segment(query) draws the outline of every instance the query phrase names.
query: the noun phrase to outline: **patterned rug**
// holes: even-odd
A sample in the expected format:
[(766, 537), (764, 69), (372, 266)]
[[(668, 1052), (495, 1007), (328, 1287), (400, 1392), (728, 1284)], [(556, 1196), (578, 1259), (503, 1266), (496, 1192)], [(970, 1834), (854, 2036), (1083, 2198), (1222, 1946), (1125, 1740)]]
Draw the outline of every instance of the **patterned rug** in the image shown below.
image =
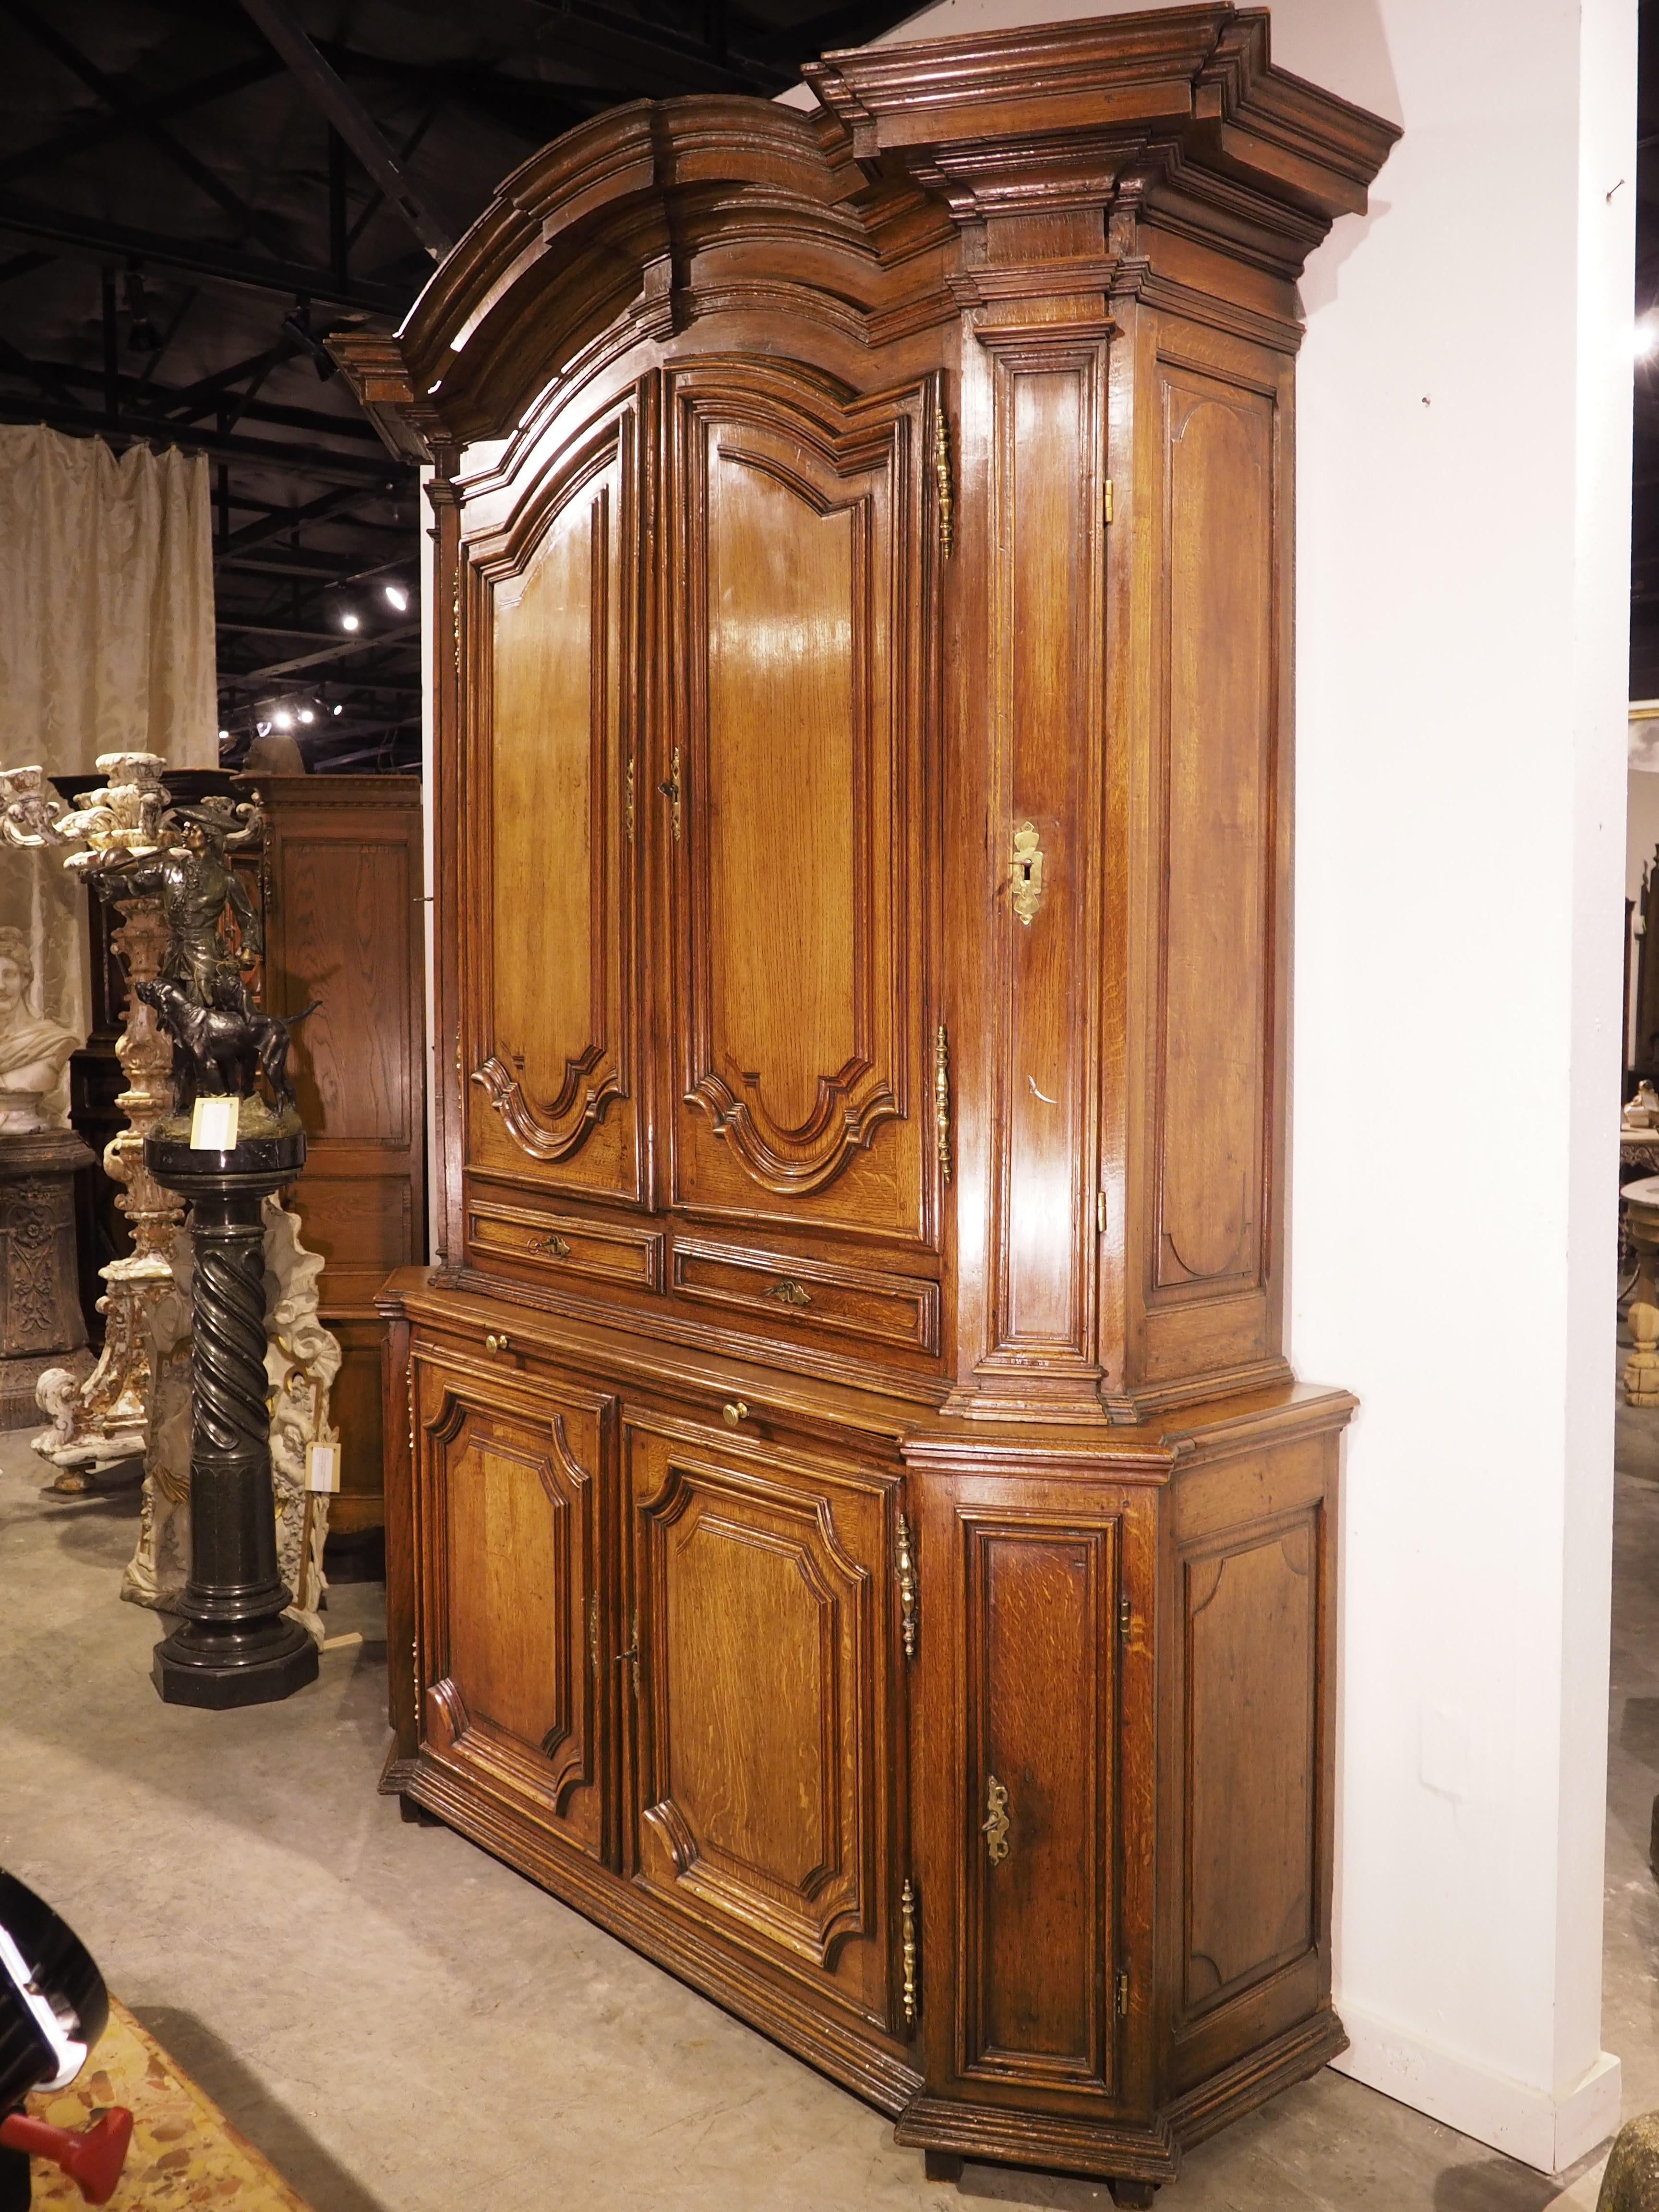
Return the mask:
[[(119, 2002), (112, 1999), (108, 2027), (76, 2081), (62, 2091), (30, 2099), (29, 2112), (58, 2127), (78, 2129), (88, 2124), (97, 2109), (118, 2105), (132, 2111), (136, 2124), (121, 2182), (109, 2204), (109, 2212), (196, 2212), (198, 2207), (227, 2212), (310, 2212), (261, 2154), (239, 2135), (213, 2103), (179, 2070)], [(69, 2212), (82, 2204), (76, 2185), (54, 2166), (37, 2159), (33, 2168), (35, 2212)]]

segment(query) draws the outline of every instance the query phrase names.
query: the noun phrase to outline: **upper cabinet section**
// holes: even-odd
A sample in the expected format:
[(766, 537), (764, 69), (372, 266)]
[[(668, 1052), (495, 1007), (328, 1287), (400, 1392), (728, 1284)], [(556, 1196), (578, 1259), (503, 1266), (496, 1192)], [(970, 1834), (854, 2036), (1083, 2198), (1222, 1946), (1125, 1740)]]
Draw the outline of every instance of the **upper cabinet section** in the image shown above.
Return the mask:
[(716, 1216), (780, 1212), (795, 1223), (920, 1237), (928, 1188), (917, 1103), (923, 1094), (930, 860), (924, 766), (927, 662), (921, 519), (928, 392), (920, 387), (860, 401), (784, 364), (709, 362), (669, 372), (668, 392), (673, 717), (669, 729), (674, 964), (672, 1201)]

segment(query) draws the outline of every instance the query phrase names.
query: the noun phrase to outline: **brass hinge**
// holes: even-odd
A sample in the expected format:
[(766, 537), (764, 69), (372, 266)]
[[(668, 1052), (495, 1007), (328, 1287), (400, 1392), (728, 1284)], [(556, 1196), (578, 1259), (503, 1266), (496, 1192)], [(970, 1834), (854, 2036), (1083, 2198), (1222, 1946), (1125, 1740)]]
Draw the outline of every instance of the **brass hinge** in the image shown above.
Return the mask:
[(1097, 1191), (1096, 1206), (1097, 1224), (1097, 1232), (1103, 1234), (1107, 1227), (1107, 1195), (1103, 1191)]
[(942, 400), (935, 415), (934, 458), (936, 484), (939, 551), (943, 561), (951, 559), (954, 548), (954, 503), (949, 426)]
[(952, 1169), (951, 1133), (951, 1100), (948, 1037), (945, 1024), (939, 1023), (936, 1036), (934, 1066), (934, 1089), (937, 1158), (943, 1182), (950, 1183)]
[(912, 1882), (907, 1876), (902, 1885), (901, 1898), (902, 1919), (902, 2013), (906, 2026), (914, 2027), (917, 2020), (918, 1945), (916, 1927), (915, 1893)]
[(1111, 525), (1114, 520), (1114, 481), (1109, 477), (1103, 480), (1103, 520), (1108, 526)]
[(1127, 2017), (1129, 2010), (1130, 1978), (1127, 1970), (1119, 1972), (1116, 1983), (1116, 2008), (1120, 2017)]
[(1125, 1641), (1128, 1640), (1132, 1632), (1133, 1613), (1131, 1598), (1126, 1595), (1120, 1598), (1118, 1613), (1120, 1636)]
[(896, 1571), (899, 1597), (903, 1651), (907, 1658), (915, 1657), (918, 1644), (919, 1614), (917, 1586), (909, 1528), (904, 1513), (897, 1515)]

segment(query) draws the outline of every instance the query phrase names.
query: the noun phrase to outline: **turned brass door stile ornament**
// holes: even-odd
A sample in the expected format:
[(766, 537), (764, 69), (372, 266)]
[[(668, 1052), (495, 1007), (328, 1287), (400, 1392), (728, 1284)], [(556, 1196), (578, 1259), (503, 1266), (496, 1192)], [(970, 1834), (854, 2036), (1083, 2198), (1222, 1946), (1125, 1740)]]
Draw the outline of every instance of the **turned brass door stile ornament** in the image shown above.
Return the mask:
[(988, 1857), (994, 1867), (1008, 1856), (1011, 1847), (1009, 1841), (1008, 1791), (994, 1775), (988, 1775), (987, 1800), (987, 1816), (981, 1827), (987, 1839)]
[(949, 424), (945, 408), (941, 401), (934, 417), (934, 462), (936, 490), (938, 544), (941, 560), (951, 560), (954, 549), (954, 501)]
[(915, 1891), (908, 1876), (903, 1882), (901, 1894), (902, 1932), (902, 2014), (907, 2026), (914, 2027), (918, 2017), (918, 1960)]
[(942, 1181), (947, 1184), (951, 1181), (952, 1164), (951, 1132), (951, 1109), (948, 1035), (943, 1021), (937, 1028), (934, 1059), (934, 1090), (936, 1152)]
[(911, 1536), (906, 1516), (901, 1511), (896, 1519), (896, 1575), (898, 1590), (903, 1650), (907, 1658), (915, 1658), (918, 1646), (919, 1615), (918, 1589)]
[(658, 785), (659, 793), (670, 799), (672, 811), (672, 832), (674, 842), (680, 842), (682, 819), (682, 788), (680, 776), (681, 750), (676, 745), (672, 754), (670, 775)]

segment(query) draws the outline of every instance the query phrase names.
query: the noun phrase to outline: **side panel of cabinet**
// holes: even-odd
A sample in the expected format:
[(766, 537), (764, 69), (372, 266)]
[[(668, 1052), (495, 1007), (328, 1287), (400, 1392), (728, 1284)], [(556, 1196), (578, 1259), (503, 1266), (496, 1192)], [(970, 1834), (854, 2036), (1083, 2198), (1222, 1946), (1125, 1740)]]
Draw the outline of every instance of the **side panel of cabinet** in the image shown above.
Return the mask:
[(1328, 1493), (1335, 1441), (1317, 1436), (1182, 1474), (1176, 1484), (1170, 1581), (1167, 1801), (1171, 1809), (1168, 1892), (1179, 1911), (1165, 1937), (1174, 2087), (1189, 2088), (1328, 2001), (1332, 1720), (1329, 1689), (1333, 1607)]
[(525, 1379), (475, 1376), (416, 1349), (416, 1656), (421, 1751), (486, 1795), (505, 1801), (578, 1851), (608, 1863), (614, 1856), (609, 1747), (612, 1693), (602, 1658), (610, 1649), (610, 1578), (604, 1565), (614, 1542), (607, 1503), (609, 1455), (613, 1449), (613, 1400)]
[(921, 2013), (933, 2080), (956, 2099), (1104, 2114), (1146, 2100), (1144, 2024), (1151, 2019), (1151, 1948), (1140, 1933), (1152, 1897), (1151, 1625), (1153, 1544), (1151, 1509), (1073, 1486), (929, 1474), (920, 1485), (921, 1672), (917, 1692), (923, 1748), (917, 1807), (923, 1926)]
[(884, 2032), (891, 2030), (896, 1892), (891, 1869), (897, 1739), (892, 1686), (889, 1509), (896, 1479), (780, 1446), (635, 1419), (626, 1428), (635, 1643), (638, 1650), (636, 1817), (631, 1838), (633, 1880), (667, 1909)]
[(1138, 394), (1137, 547), (1150, 651), (1142, 702), (1148, 722), (1141, 813), (1149, 842), (1138, 868), (1140, 963), (1128, 991), (1140, 1023), (1135, 1049), (1140, 1135), (1131, 1145), (1137, 1295), (1131, 1301), (1127, 1385), (1155, 1394), (1201, 1373), (1258, 1373), (1280, 1362), (1277, 1270), (1282, 1164), (1276, 1096), (1283, 1084), (1285, 955), (1289, 844), (1289, 368), (1277, 357), (1179, 322), (1148, 318), (1142, 326), (1143, 368)]
[(646, 1192), (647, 1133), (639, 1076), (641, 910), (637, 865), (642, 514), (651, 451), (653, 384), (648, 380), (562, 440), (556, 459), (526, 488), (507, 523), (467, 544), (471, 650), (463, 776), (466, 810), (459, 912), (463, 937), (467, 1163), (479, 1170), (514, 1172), (551, 1191), (641, 1202)]
[(924, 388), (862, 400), (846, 398), (806, 370), (756, 362), (695, 365), (669, 372), (667, 506), (673, 528), (666, 599), (674, 628), (668, 792), (653, 799), (672, 851), (676, 1056), (672, 1172), (674, 1204), (707, 1218), (746, 1221), (763, 1217), (924, 1243), (936, 1240), (929, 1016), (929, 877), (935, 848), (925, 817), (927, 599), (921, 523)]

